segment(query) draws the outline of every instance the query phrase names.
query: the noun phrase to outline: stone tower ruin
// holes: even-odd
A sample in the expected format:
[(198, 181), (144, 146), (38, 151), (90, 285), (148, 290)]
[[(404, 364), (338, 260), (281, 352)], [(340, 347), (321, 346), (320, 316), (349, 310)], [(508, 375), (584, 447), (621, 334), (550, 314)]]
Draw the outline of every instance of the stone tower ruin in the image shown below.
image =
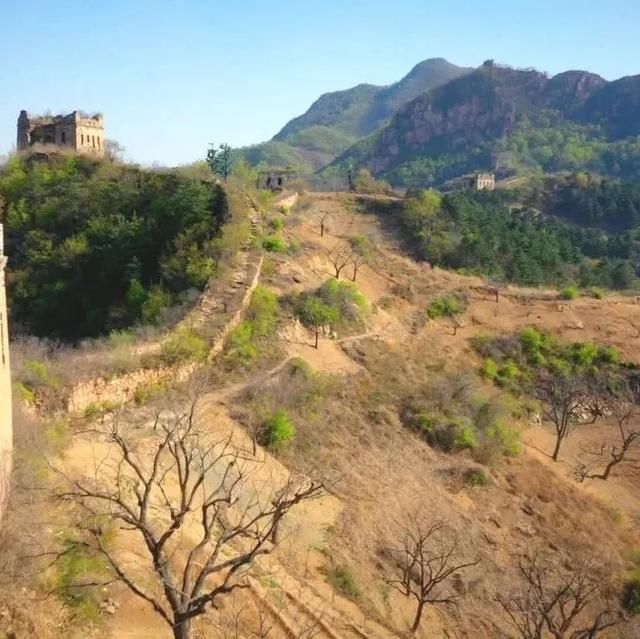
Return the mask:
[(13, 433), (12, 428), (12, 391), (9, 352), (9, 344), (7, 310), (5, 283), (5, 268), (7, 259), (4, 255), (3, 226), (0, 222), (0, 509), (6, 495), (12, 462)]
[(23, 151), (31, 147), (45, 145), (71, 149), (75, 151), (103, 156), (105, 152), (105, 136), (103, 115), (99, 114), (88, 115), (76, 110), (67, 115), (45, 116), (32, 116), (22, 109), (17, 122), (17, 151)]

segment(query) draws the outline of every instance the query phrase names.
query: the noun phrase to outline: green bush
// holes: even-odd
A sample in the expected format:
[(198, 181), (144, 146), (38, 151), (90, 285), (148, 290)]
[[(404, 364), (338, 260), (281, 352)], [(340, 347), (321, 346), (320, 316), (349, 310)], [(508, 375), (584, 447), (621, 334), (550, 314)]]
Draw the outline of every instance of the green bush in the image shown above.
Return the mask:
[(276, 324), (279, 310), (279, 302), (277, 296), (267, 288), (260, 285), (253, 292), (246, 317), (230, 334), (227, 341), (225, 360), (232, 367), (245, 367), (258, 356), (258, 341), (272, 332)]
[(243, 321), (230, 333), (227, 342), (227, 351), (225, 355), (225, 361), (232, 366), (245, 366), (253, 360), (257, 356), (258, 352), (257, 346), (254, 342), (254, 334), (253, 327), (250, 322)]
[(430, 319), (434, 320), (441, 317), (452, 317), (465, 311), (465, 302), (457, 296), (453, 295), (446, 295), (435, 299), (431, 303), (427, 311), (427, 314)]
[(294, 439), (296, 432), (295, 427), (286, 411), (282, 408), (272, 415), (265, 421), (264, 428), (264, 438), (267, 446), (273, 450), (280, 450)]
[(254, 337), (261, 337), (269, 333), (275, 325), (279, 309), (279, 304), (277, 295), (264, 286), (260, 285), (253, 292), (247, 312), (246, 320), (251, 323)]
[(490, 380), (494, 380), (498, 374), (498, 366), (495, 361), (491, 358), (487, 358), (483, 363), (480, 372), (482, 376), (486, 379)]
[(172, 300), (170, 294), (160, 287), (153, 287), (149, 292), (141, 308), (141, 318), (144, 323), (156, 323), (161, 317), (163, 313), (171, 304)]
[(83, 413), (84, 419), (94, 419), (115, 411), (121, 407), (121, 403), (107, 400), (102, 401), (92, 402), (88, 405), (87, 405)]
[(636, 573), (624, 581), (622, 593), (622, 605), (626, 611), (634, 615), (640, 614), (640, 573)]
[(273, 218), (269, 223), (270, 228), (274, 231), (281, 231), (284, 227), (285, 224), (283, 219), (281, 218)]
[(468, 424), (464, 424), (462, 425), (456, 425), (457, 431), (454, 440), (453, 446), (455, 450), (475, 449), (478, 445), (478, 440), (474, 428)]
[(478, 469), (472, 468), (473, 469), (468, 469), (464, 472), (463, 479), (466, 486), (475, 487), (483, 487), (489, 484), (489, 478), (487, 474), (482, 469)]
[(164, 364), (169, 366), (189, 361), (203, 362), (206, 361), (208, 354), (208, 348), (206, 340), (201, 336), (189, 328), (180, 328), (173, 332), (161, 345), (161, 360)]
[(288, 247), (286, 241), (282, 237), (275, 235), (271, 235), (262, 238), (262, 247), (267, 251), (273, 253), (283, 253), (287, 251)]
[(157, 381), (155, 382), (150, 382), (139, 385), (134, 392), (134, 401), (138, 406), (160, 396), (166, 391), (166, 385), (162, 382)]
[(512, 360), (507, 360), (498, 370), (495, 380), (499, 386), (507, 387), (511, 385), (519, 379), (521, 375), (521, 372), (516, 363)]
[(54, 565), (53, 586), (59, 593), (67, 604), (81, 610), (84, 616), (96, 622), (99, 616), (97, 607), (90, 590), (77, 585), (91, 581), (91, 577), (100, 576), (106, 574), (106, 562), (101, 556), (93, 554), (88, 545), (76, 542), (69, 537), (62, 542), (63, 551)]
[(36, 392), (24, 383), (22, 382), (16, 382), (14, 385), (14, 389), (20, 401), (21, 401), (28, 405), (33, 406), (36, 404), (37, 399)]
[(599, 354), (599, 349), (596, 344), (589, 342), (573, 344), (570, 351), (571, 360), (576, 368), (584, 368), (582, 369), (590, 368), (595, 362)]
[(325, 282), (318, 291), (317, 295), (328, 305), (338, 309), (341, 319), (346, 320), (358, 320), (368, 309), (368, 303), (365, 297), (353, 282), (331, 278)]
[(525, 352), (530, 353), (536, 353), (543, 347), (544, 341), (544, 336), (538, 330), (533, 327), (525, 327), (520, 334), (520, 342)]
[(359, 598), (361, 593), (353, 574), (344, 566), (337, 565), (329, 568), (327, 574), (330, 584), (339, 592), (355, 599)]
[(599, 347), (598, 356), (599, 361), (605, 364), (611, 365), (620, 364), (620, 354), (618, 350), (614, 347)]
[(561, 299), (566, 300), (573, 300), (579, 297), (579, 290), (574, 286), (569, 286), (562, 289), (559, 294), (560, 294)]
[(500, 451), (504, 456), (513, 457), (518, 455), (521, 451), (520, 434), (518, 430), (514, 428), (506, 426), (499, 422), (495, 422), (484, 431), (484, 436), (490, 441), (495, 443), (498, 447)]

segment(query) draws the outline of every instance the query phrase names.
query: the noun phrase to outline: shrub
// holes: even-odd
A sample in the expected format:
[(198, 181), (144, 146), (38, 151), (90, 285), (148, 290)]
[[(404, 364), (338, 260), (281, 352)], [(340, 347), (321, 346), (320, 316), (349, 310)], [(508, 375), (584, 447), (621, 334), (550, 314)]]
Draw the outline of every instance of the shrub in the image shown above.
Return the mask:
[(190, 361), (205, 362), (208, 354), (208, 349), (206, 341), (203, 337), (188, 328), (180, 328), (170, 335), (161, 345), (161, 359), (163, 363), (170, 366), (184, 362)]
[(352, 320), (357, 320), (368, 310), (368, 302), (364, 296), (353, 282), (331, 278), (324, 283), (318, 292), (318, 296), (330, 306), (338, 309), (341, 319)]
[(525, 352), (530, 353), (536, 353), (541, 349), (544, 343), (544, 336), (538, 330), (533, 327), (525, 327), (520, 334), (520, 342)]
[(494, 380), (498, 373), (498, 366), (495, 361), (491, 358), (487, 358), (483, 363), (482, 367), (480, 372), (483, 377), (490, 380)]
[(264, 428), (264, 433), (266, 445), (273, 450), (280, 450), (294, 439), (296, 432), (295, 426), (291, 421), (287, 411), (281, 409), (272, 415), (265, 421)]
[(499, 369), (495, 378), (496, 383), (501, 386), (506, 387), (510, 386), (520, 378), (521, 372), (516, 363), (512, 360), (507, 360)]
[(273, 206), (274, 195), (272, 191), (267, 189), (257, 191), (256, 197), (258, 208), (263, 211), (269, 210)]
[(56, 389), (59, 385), (59, 380), (52, 372), (49, 364), (45, 361), (30, 359), (26, 359), (23, 365), (22, 378), (25, 385), (31, 389), (35, 390), (42, 389)]
[(257, 348), (253, 341), (254, 333), (253, 328), (250, 322), (242, 321), (230, 334), (227, 343), (227, 352), (225, 356), (225, 361), (233, 366), (245, 366), (257, 356), (258, 352)]
[(463, 425), (456, 425), (457, 429), (453, 444), (454, 449), (459, 450), (473, 449), (477, 447), (478, 443), (475, 431), (471, 425), (465, 424)]
[(500, 452), (504, 455), (510, 457), (516, 456), (521, 452), (520, 435), (519, 431), (515, 428), (509, 427), (499, 422), (495, 422), (484, 431), (484, 436), (490, 441), (495, 443), (498, 447)]
[(32, 406), (36, 404), (37, 398), (35, 391), (22, 382), (16, 382), (14, 385), (14, 389), (20, 401)]
[(472, 469), (468, 469), (464, 472), (463, 479), (466, 486), (475, 487), (481, 487), (485, 486), (489, 484), (489, 478), (487, 474), (481, 469), (470, 468)]
[(225, 355), (225, 361), (232, 366), (247, 366), (258, 354), (258, 340), (266, 336), (274, 329), (279, 311), (279, 302), (277, 296), (265, 286), (258, 286), (253, 292), (245, 320), (240, 323), (230, 334), (227, 343), (227, 351)]
[(640, 614), (640, 573), (636, 573), (624, 581), (622, 593), (622, 605), (626, 611), (634, 615)]
[(108, 413), (116, 411), (121, 407), (120, 403), (107, 400), (102, 401), (93, 402), (86, 406), (83, 415), (85, 419), (94, 419), (102, 416)]
[(95, 603), (91, 598), (91, 593), (86, 588), (78, 587), (79, 584), (89, 581), (88, 577), (104, 575), (106, 571), (106, 561), (100, 556), (93, 554), (87, 544), (77, 543), (70, 538), (63, 540), (63, 551), (54, 565), (53, 586), (61, 595), (67, 604), (82, 609), (85, 616), (97, 620), (98, 612)]
[(160, 287), (153, 287), (149, 292), (141, 308), (141, 318), (144, 323), (156, 323), (161, 317), (164, 312), (171, 304), (171, 298), (170, 294)]
[(599, 361), (605, 364), (618, 364), (620, 361), (620, 354), (618, 350), (614, 347), (600, 347), (598, 353), (598, 357)]
[(134, 401), (138, 406), (160, 396), (166, 391), (166, 385), (162, 382), (157, 381), (155, 382), (150, 382), (139, 385), (134, 392)]
[(332, 567), (326, 572), (330, 583), (335, 589), (344, 594), (355, 599), (360, 598), (360, 590), (352, 573), (344, 566), (337, 565)]
[(262, 285), (257, 286), (252, 295), (247, 313), (247, 321), (251, 323), (252, 327), (253, 335), (258, 337), (268, 334), (274, 327), (279, 308), (279, 303), (276, 294)]
[(579, 295), (579, 290), (574, 286), (569, 286), (562, 289), (559, 294), (561, 299), (566, 300), (572, 300), (576, 299)]
[(270, 228), (274, 231), (281, 231), (284, 227), (284, 220), (281, 218), (273, 218), (269, 223)]
[(262, 246), (266, 251), (274, 253), (283, 253), (287, 251), (287, 244), (284, 239), (276, 235), (270, 235), (262, 238)]
[(589, 290), (589, 295), (595, 299), (599, 300), (604, 299), (604, 298), (606, 294), (604, 290), (599, 288), (594, 287)]
[(451, 317), (459, 314), (463, 312), (465, 308), (465, 305), (462, 299), (454, 295), (445, 295), (432, 301), (427, 311), (428, 317), (433, 320), (442, 317)]

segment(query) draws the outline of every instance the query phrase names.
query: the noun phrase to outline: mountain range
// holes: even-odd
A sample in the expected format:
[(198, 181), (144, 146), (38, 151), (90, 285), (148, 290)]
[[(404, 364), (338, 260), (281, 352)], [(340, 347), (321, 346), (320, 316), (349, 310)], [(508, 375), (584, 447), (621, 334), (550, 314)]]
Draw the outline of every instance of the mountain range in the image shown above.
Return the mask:
[(287, 123), (270, 141), (242, 150), (249, 163), (256, 164), (263, 161), (269, 164), (291, 164), (307, 170), (315, 170), (327, 164), (359, 140), (379, 129), (386, 124), (398, 109), (419, 95), (472, 71), (471, 68), (459, 67), (441, 58), (433, 58), (421, 62), (399, 81), (387, 86), (360, 84), (354, 87), (321, 95), (306, 112)]
[(364, 85), (323, 95), (302, 115), (292, 120), (269, 142), (244, 150), (249, 162), (285, 163), (299, 166), (307, 172), (320, 169), (323, 178), (335, 178), (345, 174), (347, 166), (368, 168), (374, 175), (389, 180), (394, 186), (419, 186), (438, 185), (471, 170), (489, 169), (505, 175), (527, 172), (548, 172), (586, 170), (627, 178), (640, 174), (640, 74), (609, 81), (588, 71), (567, 71), (551, 77), (533, 69), (515, 69), (488, 61), (476, 69), (458, 67), (441, 58), (422, 61), (400, 81), (387, 87)]

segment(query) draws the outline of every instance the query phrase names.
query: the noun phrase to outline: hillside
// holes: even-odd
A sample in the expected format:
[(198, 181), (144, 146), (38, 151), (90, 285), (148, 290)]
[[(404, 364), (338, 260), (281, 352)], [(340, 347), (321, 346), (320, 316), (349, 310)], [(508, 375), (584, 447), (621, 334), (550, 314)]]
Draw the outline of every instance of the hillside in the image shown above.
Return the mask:
[(289, 164), (317, 168), (325, 165), (361, 138), (376, 130), (386, 122), (400, 107), (424, 92), (471, 71), (466, 68), (455, 66), (440, 57), (419, 62), (402, 80), (388, 86), (361, 84), (352, 88), (325, 94), (316, 100), (306, 112), (287, 123), (271, 141), (243, 150), (244, 157), (253, 165), (263, 161), (269, 164)]
[(0, 170), (0, 196), (6, 208), (5, 234), (7, 250), (11, 257), (7, 278), (12, 322), (15, 328), (31, 334), (68, 340), (93, 337), (140, 323), (155, 323), (170, 306), (178, 304), (190, 290), (201, 290), (217, 268), (220, 254), (218, 237), (229, 212), (227, 199), (222, 189), (213, 182), (205, 182), (170, 172), (149, 171), (78, 155), (54, 155), (43, 157), (36, 154), (14, 156)]
[[(405, 253), (392, 213), (401, 204), (397, 198), (309, 193), (292, 206), (292, 200), (263, 204), (251, 253), (263, 245), (258, 280), (242, 322), (230, 331), (224, 350), (201, 367), (193, 380), (142, 393), (121, 412), (106, 402), (51, 419), (32, 406), (27, 414), (40, 422), (21, 421), (21, 434), (29, 423), (38, 442), (21, 471), (34, 481), (51, 481), (66, 507), (55, 508), (55, 501), (26, 499), (19, 484), (3, 551), (33, 558), (35, 546), (50, 552), (35, 559), (42, 572), (0, 562), (11, 579), (0, 627), (16, 634), (60, 639), (128, 637), (134, 639), (204, 636), (214, 639), (265, 637), (368, 639), (455, 637), (470, 639), (530, 639), (516, 624), (523, 614), (539, 620), (543, 602), (546, 617), (559, 621), (578, 592), (586, 601), (566, 620), (567, 637), (598, 623), (593, 639), (635, 639), (640, 629), (636, 596), (640, 590), (638, 469), (631, 459), (616, 466), (608, 479), (576, 479), (577, 472), (598, 473), (618, 433), (617, 412), (590, 410), (576, 419), (554, 462), (555, 427), (532, 390), (551, 375), (617, 380), (638, 375), (640, 308), (633, 297), (610, 294), (602, 299), (559, 300), (558, 291), (504, 286), (496, 294), (483, 278), (458, 274), (417, 262)], [(225, 567), (243, 559), (256, 542), (260, 548), (232, 579), (244, 587), (220, 591), (184, 635), (172, 630), (166, 586), (194, 552), (193, 571), (211, 565), (216, 569), (205, 590), (219, 586)], [(417, 605), (402, 589), (405, 549), (417, 524), (426, 535), (424, 557), (434, 566), (452, 559), (460, 565), (435, 586), (413, 633)], [(287, 510), (277, 535), (267, 526), (242, 524), (276, 503), (300, 480), (321, 481), (325, 491)], [(181, 443), (187, 465), (152, 464), (174, 418), (193, 430)], [(27, 344), (14, 344), (16, 381), (28, 383), (33, 360)], [(100, 562), (101, 546), (132, 580), (146, 587), (141, 597)], [(181, 485), (195, 481), (204, 466), (207, 479), (186, 509), (180, 510)], [(68, 367), (70, 353), (63, 350), (39, 364), (53, 375)], [(359, 249), (362, 262), (349, 261), (336, 278), (337, 257), (346, 245)], [(147, 548), (163, 529), (168, 532), (160, 562)], [(131, 513), (150, 500), (153, 514), (137, 528)], [(526, 558), (536, 556), (539, 582), (527, 583)], [(313, 323), (313, 312), (329, 308), (330, 328)], [(37, 462), (43, 453), (60, 472), (50, 478)], [(39, 508), (49, 525), (25, 530)], [(216, 525), (202, 531), (207, 497)], [(40, 396), (71, 390), (50, 381)], [(98, 485), (98, 499), (87, 500), (80, 487)], [(141, 480), (153, 474), (156, 489), (143, 494)], [(560, 604), (548, 600), (569, 579)], [(404, 576), (414, 588), (420, 573), (409, 568)], [(230, 316), (222, 307), (216, 320), (223, 326)], [(88, 519), (69, 504), (88, 507)], [(100, 587), (76, 587), (98, 580)], [(545, 628), (537, 637), (551, 639)]]
[(384, 177), (397, 186), (422, 186), (438, 184), (472, 170), (497, 168), (504, 174), (522, 171), (547, 172), (578, 169), (625, 177), (636, 174), (640, 166), (640, 143), (636, 140), (640, 91), (640, 75), (608, 83), (598, 76), (580, 71), (562, 73), (551, 78), (535, 70), (515, 70), (489, 61), (480, 68), (431, 91), (424, 93), (399, 109), (387, 126), (354, 145), (325, 170), (325, 176), (342, 173), (346, 165), (351, 163), (369, 168), (374, 175)]

